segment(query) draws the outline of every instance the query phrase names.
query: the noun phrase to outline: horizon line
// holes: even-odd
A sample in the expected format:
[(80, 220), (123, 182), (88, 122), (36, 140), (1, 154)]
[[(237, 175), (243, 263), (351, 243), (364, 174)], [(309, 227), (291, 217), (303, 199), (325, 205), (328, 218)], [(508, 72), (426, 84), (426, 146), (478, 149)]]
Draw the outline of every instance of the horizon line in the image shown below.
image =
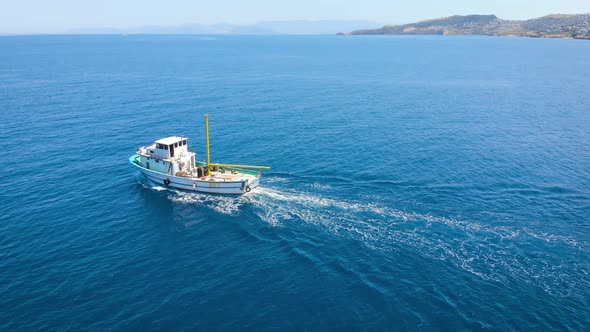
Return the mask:
[[(329, 33), (229, 33), (182, 33), (150, 32), (146, 33), (140, 32), (130, 32), (125, 30), (139, 29), (144, 28), (168, 28), (195, 25), (211, 26), (220, 25), (232, 25), (238, 27), (244, 27), (267, 23), (280, 22), (363, 22), (380, 24), (380, 27), (394, 25), (402, 25), (457, 16), (486, 15), (493, 15), (500, 19), (508, 21), (523, 21), (555, 15), (590, 15), (590, 13), (551, 13), (541, 16), (537, 16), (520, 19), (504, 19), (494, 14), (463, 14), (465, 15), (456, 14), (425, 19), (402, 23), (386, 23), (374, 21), (367, 19), (307, 19), (273, 20), (273, 19), (257, 21), (250, 23), (233, 23), (221, 21), (213, 23), (189, 22), (173, 24), (154, 24), (148, 23), (125, 28), (109, 26), (87, 27), (69, 28), (65, 30), (57, 32), (0, 32), (0, 36), (48, 35), (151, 35), (324, 35)], [(107, 29), (118, 30), (122, 30), (119, 32), (108, 32), (104, 33), (86, 32), (76, 32), (76, 30), (101, 30), (99, 29), (109, 30)]]

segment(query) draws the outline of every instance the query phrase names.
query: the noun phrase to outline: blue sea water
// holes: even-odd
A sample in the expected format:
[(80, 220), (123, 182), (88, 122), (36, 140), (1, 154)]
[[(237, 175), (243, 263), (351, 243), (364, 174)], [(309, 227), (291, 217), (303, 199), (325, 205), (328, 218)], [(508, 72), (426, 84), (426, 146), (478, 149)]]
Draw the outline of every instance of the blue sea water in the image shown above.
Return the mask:
[[(83, 330), (228, 330), (589, 330), (590, 322), (590, 45), (587, 41), (480, 37), (195, 36), (0, 36), (0, 200), (0, 330), (78, 331)], [(214, 196), (171, 190), (145, 180), (126, 160), (140, 146), (169, 135), (187, 135), (192, 149), (204, 160), (204, 113), (210, 116), (212, 160), (221, 162), (271, 165), (257, 189), (243, 197)]]

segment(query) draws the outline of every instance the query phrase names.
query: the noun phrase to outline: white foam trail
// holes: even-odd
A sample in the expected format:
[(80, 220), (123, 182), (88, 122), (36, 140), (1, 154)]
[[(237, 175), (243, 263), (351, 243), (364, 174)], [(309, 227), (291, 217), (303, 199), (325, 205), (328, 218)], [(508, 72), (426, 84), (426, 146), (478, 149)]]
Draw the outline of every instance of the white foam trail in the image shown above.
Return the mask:
[(188, 204), (198, 204), (212, 209), (220, 214), (231, 215), (235, 215), (239, 212), (240, 208), (245, 202), (238, 197), (215, 195), (197, 193), (174, 191), (170, 198), (171, 200), (176, 202)]
[(483, 279), (504, 282), (517, 278), (536, 285), (553, 294), (563, 296), (574, 294), (587, 286), (587, 268), (580, 264), (560, 264), (560, 258), (552, 256), (550, 249), (546, 255), (530, 256), (530, 248), (538, 246), (558, 246), (590, 259), (590, 254), (586, 245), (578, 243), (574, 238), (537, 232), (524, 228), (501, 226), (489, 226), (481, 223), (403, 211), (372, 203), (362, 203), (333, 199), (295, 190), (281, 190), (259, 187), (246, 195), (238, 197), (181, 192), (173, 192), (171, 199), (176, 202), (204, 206), (222, 214), (237, 215), (244, 205), (248, 205), (260, 219), (273, 226), (287, 227), (294, 222), (302, 222), (320, 227), (338, 236), (358, 240), (374, 250), (385, 251), (411, 250), (425, 257), (449, 262)]
[[(570, 237), (532, 231), (526, 228), (499, 226), (491, 226), (476, 222), (460, 220), (397, 210), (377, 204), (366, 204), (332, 199), (296, 191), (281, 191), (270, 188), (262, 188), (249, 198), (259, 217), (273, 226), (299, 221), (320, 226), (339, 236), (350, 238), (360, 241), (372, 249), (382, 251), (396, 251), (402, 249), (411, 249), (420, 255), (433, 259), (447, 261), (483, 279), (504, 282), (514, 279), (519, 279), (538, 286), (550, 293), (560, 296), (570, 296), (587, 287), (587, 268), (580, 263), (562, 264), (560, 257), (555, 256), (547, 245), (556, 245), (566, 252), (573, 252), (590, 260), (590, 252), (587, 247)], [(547, 253), (543, 255), (530, 255), (531, 248), (544, 249), (538, 246), (545, 246)]]
[(159, 186), (152, 186), (151, 189), (158, 191), (163, 191), (167, 190), (167, 188)]
[(287, 182), (288, 180), (288, 179), (280, 177), (279, 177), (273, 176), (275, 177), (265, 177), (265, 182), (270, 183), (283, 182)]
[(318, 183), (313, 183), (308, 186), (314, 189), (323, 190), (328, 190), (332, 188), (330, 185)]

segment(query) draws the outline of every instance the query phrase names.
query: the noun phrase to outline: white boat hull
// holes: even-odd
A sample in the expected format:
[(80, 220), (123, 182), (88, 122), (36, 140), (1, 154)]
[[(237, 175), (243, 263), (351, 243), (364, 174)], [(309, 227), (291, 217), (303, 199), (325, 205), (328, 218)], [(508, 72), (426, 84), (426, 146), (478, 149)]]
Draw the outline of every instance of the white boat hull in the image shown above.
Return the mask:
[(153, 183), (167, 187), (175, 188), (183, 190), (207, 193), (220, 194), (227, 194), (238, 195), (247, 193), (258, 186), (260, 177), (252, 177), (244, 181), (209, 181), (166, 174), (147, 169), (133, 162), (134, 156), (130, 157), (130, 163), (136, 167)]

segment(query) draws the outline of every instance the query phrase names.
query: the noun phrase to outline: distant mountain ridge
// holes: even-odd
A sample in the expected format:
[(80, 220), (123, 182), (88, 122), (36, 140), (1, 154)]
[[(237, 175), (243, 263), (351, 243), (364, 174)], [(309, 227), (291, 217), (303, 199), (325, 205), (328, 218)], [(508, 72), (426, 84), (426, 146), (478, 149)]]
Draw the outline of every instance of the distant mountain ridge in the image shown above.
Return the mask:
[(290, 20), (288, 21), (267, 21), (250, 24), (236, 24), (226, 23), (204, 24), (196, 23), (168, 26), (151, 25), (129, 28), (85, 28), (68, 30), (64, 33), (71, 34), (328, 34), (332, 34), (336, 31), (347, 31), (377, 24), (374, 22), (359, 20)]
[(503, 20), (494, 15), (472, 15), (462, 16), (458, 15), (401, 25), (387, 25), (377, 29), (369, 29), (357, 30), (347, 33), (338, 33), (342, 35), (477, 35), (534, 37), (539, 38), (563, 38), (590, 39), (590, 14), (576, 14), (572, 15), (554, 14), (539, 18), (527, 20)]

